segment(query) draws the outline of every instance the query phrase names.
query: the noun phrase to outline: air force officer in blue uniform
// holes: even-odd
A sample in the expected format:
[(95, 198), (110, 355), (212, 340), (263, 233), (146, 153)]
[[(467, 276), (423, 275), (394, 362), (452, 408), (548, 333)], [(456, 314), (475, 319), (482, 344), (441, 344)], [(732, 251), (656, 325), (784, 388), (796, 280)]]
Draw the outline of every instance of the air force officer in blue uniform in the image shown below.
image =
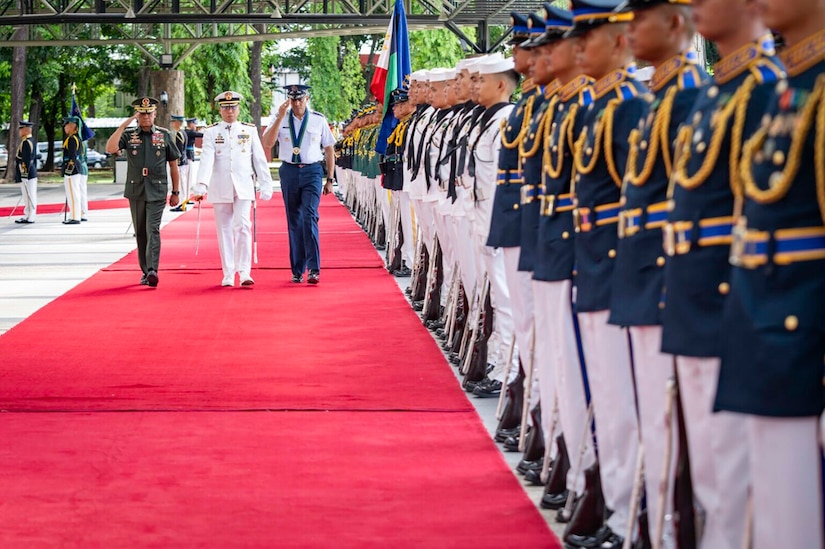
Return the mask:
[[(299, 283), (303, 281), (303, 272), (308, 269), (308, 283), (315, 284), (319, 283), (320, 259), (318, 229), (318, 208), (321, 195), (332, 192), (334, 168), (334, 149), (335, 139), (324, 116), (320, 113), (307, 109), (307, 92), (309, 85), (290, 85), (285, 88), (289, 99), (280, 106), (276, 118), (269, 126), (263, 137), (264, 147), (273, 147), (276, 138), (279, 144), (280, 180), (287, 215), (292, 282)], [(321, 161), (326, 162), (328, 176), (325, 182)]]

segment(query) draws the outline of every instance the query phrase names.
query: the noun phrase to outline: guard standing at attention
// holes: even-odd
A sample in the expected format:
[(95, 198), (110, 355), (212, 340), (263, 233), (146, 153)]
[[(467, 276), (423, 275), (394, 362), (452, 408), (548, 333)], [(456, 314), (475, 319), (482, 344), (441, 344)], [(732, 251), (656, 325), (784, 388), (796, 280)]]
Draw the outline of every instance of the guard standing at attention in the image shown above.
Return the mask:
[[(124, 196), (128, 199), (138, 248), (138, 259), (143, 275), (139, 284), (156, 287), (159, 281), (158, 272), (160, 249), (160, 225), (168, 191), (167, 166), (172, 183), (172, 189), (168, 204), (173, 207), (179, 204), (180, 185), (177, 161), (181, 154), (175, 145), (173, 135), (169, 130), (154, 125), (158, 100), (150, 97), (142, 97), (134, 100), (135, 115), (123, 121), (107, 141), (106, 150), (110, 155), (124, 150), (128, 163)], [(138, 123), (137, 127), (126, 129), (135, 119)]]
[(81, 223), (82, 198), (81, 193), (82, 178), (81, 161), (83, 153), (82, 148), (82, 143), (78, 134), (79, 118), (75, 116), (68, 116), (63, 119), (64, 129), (66, 137), (63, 143), (63, 161), (62, 172), (66, 194), (68, 217), (62, 224), (77, 225)]
[[(175, 137), (175, 143), (181, 155), (177, 162), (181, 185), (182, 195), (185, 201), (189, 196), (190, 187), (189, 182), (189, 173), (188, 140), (188, 132), (182, 128), (185, 118), (181, 115), (172, 115), (170, 125)], [(185, 203), (181, 202), (178, 206), (174, 207), (171, 211), (185, 211)]]
[[(282, 163), (279, 172), (288, 226), (292, 282), (299, 283), (303, 281), (303, 272), (308, 269), (308, 284), (318, 284), (320, 276), (320, 256), (318, 232), (318, 207), (321, 195), (331, 193), (334, 180), (335, 156), (334, 149), (335, 139), (323, 114), (307, 109), (307, 92), (310, 88), (305, 85), (290, 85), (285, 88), (289, 99), (280, 106), (276, 117), (268, 127), (263, 137), (263, 148), (271, 148), (277, 139), (279, 143), (279, 157)], [(326, 162), (326, 181), (322, 183), (324, 176), (322, 160)]]
[(32, 123), (28, 121), (20, 121), (19, 133), (21, 141), (15, 159), (15, 181), (20, 183), (24, 205), (24, 216), (14, 221), (19, 224), (29, 224), (35, 222), (37, 203), (37, 159), (32, 138)]

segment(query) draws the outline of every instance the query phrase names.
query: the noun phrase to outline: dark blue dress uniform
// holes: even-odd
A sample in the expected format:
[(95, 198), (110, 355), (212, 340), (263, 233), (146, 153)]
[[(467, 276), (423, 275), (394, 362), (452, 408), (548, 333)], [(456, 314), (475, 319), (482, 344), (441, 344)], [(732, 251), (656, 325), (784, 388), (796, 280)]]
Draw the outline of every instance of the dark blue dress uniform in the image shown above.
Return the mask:
[(573, 127), (578, 111), (589, 106), (592, 101), (592, 78), (582, 74), (560, 88), (557, 94), (558, 102), (552, 107), (553, 117), (544, 128), (549, 135), (545, 136), (543, 156), (544, 171), (538, 195), (540, 214), (533, 279), (543, 281), (558, 281), (572, 279), (574, 265), (573, 216), (574, 204), (571, 189), (573, 142)]
[(709, 77), (699, 65), (698, 56), (690, 49), (664, 63), (655, 72), (650, 83), (651, 93), (642, 96), (649, 111), (640, 121), (640, 127), (630, 134), (630, 153), (625, 174), (618, 227), (619, 238), (612, 282), (609, 323), (623, 326), (647, 326), (660, 324), (660, 307), (663, 288), (665, 259), (662, 247), (662, 229), (666, 223), (668, 211), (667, 193), (672, 163), (671, 147), (677, 135), (679, 126), (687, 118), (698, 92), (697, 87), (705, 83)]
[(773, 92), (761, 127), (743, 149), (740, 174), (744, 192), (744, 207), (737, 228), (731, 259), (736, 266), (732, 271), (731, 290), (724, 319), (725, 338), (716, 404), (717, 409), (766, 416), (793, 417), (818, 416), (825, 407), (825, 392), (823, 388), (823, 358), (825, 354), (825, 132), (825, 45), (825, 31), (821, 31), (782, 53), (789, 80), (768, 86)]
[[(520, 213), (521, 187), (524, 181), (519, 164), (519, 143), (527, 133), (535, 104), (544, 101), (542, 90), (528, 79), (522, 83), (522, 96), (515, 105), (506, 123), (502, 125), (501, 136), (502, 147), (499, 154), (496, 192), (495, 190), (490, 229), (486, 245), (490, 247), (518, 247), (521, 243), (521, 217)], [(511, 15), (512, 20), (514, 39), (519, 44), (529, 37), (530, 29), (527, 18), (513, 11)]]
[(594, 312), (608, 309), (610, 304), (610, 284), (617, 244), (617, 222), (619, 216), (622, 178), (628, 154), (628, 137), (644, 111), (644, 102), (637, 97), (646, 90), (635, 78), (635, 64), (615, 70), (593, 84), (593, 102), (578, 113), (574, 134), (576, 138), (574, 154), (576, 175), (574, 181), (576, 207), (574, 214), (577, 234), (575, 240), (576, 274), (575, 281), (577, 290), (576, 311), (581, 312)]
[(557, 100), (555, 96), (561, 86), (557, 79), (546, 86), (540, 100), (536, 100), (533, 105), (532, 118), (526, 134), (519, 144), (519, 152), (523, 182), (520, 193), (521, 229), (520, 250), (518, 271), (533, 271), (535, 262), (540, 206), (537, 196), (538, 190), (541, 185), (543, 170), (543, 155), (544, 125), (553, 113), (548, 111), (548, 107), (555, 104)]
[(775, 56), (773, 38), (767, 36), (757, 42), (751, 43), (725, 57), (715, 67), (713, 84), (702, 89), (687, 120), (688, 126), (680, 132), (672, 181), (672, 206), (665, 229), (665, 251), (669, 256), (665, 270), (665, 307), (662, 314), (663, 332), (662, 351), (675, 355), (699, 357), (719, 357), (723, 329), (722, 314), (724, 303), (730, 290), (729, 246), (732, 239), (733, 189), (736, 185), (736, 163), (743, 138), (752, 132), (764, 109), (764, 102), (744, 95), (758, 83), (775, 82), (782, 75), (781, 62)]

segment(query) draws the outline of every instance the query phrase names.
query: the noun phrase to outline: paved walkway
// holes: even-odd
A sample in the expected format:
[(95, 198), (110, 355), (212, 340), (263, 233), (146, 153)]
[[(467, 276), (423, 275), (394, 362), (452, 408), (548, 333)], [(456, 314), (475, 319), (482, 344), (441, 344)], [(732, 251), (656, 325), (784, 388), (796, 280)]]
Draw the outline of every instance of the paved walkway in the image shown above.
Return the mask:
[[(14, 215), (0, 219), (0, 335), (101, 269), (120, 259), (135, 248), (129, 212), (126, 208), (91, 210), (88, 221), (80, 225), (67, 226), (62, 224), (63, 214), (39, 214), (35, 224), (27, 225), (14, 224), (14, 220), (23, 216), (19, 205)], [(495, 414), (498, 399), (480, 399), (469, 397), (492, 437), (497, 425)], [(112, 184), (91, 184), (89, 188), (89, 201), (122, 199), (123, 186)], [(42, 204), (55, 204), (63, 202), (65, 196), (63, 186), (58, 184), (38, 185), (38, 202)], [(15, 184), (0, 184), (0, 207), (14, 207), (20, 199), (20, 186)], [(555, 522), (555, 512), (540, 510), (551, 528), (561, 538), (564, 526)], [(521, 453), (501, 452), (504, 458), (514, 471), (521, 457)], [(542, 494), (542, 488), (523, 485), (532, 502), (538, 503)], [(182, 214), (166, 211), (163, 217), (164, 225)], [(398, 279), (400, 290), (408, 286), (409, 278)], [(479, 494), (479, 497), (495, 497), (495, 494)]]

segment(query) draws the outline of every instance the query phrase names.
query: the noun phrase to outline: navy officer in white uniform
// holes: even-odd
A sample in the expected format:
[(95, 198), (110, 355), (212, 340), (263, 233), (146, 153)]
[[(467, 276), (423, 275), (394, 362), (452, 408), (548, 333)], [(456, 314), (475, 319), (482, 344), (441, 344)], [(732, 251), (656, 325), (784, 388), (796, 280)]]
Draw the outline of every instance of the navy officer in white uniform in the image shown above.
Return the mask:
[[(334, 180), (334, 145), (336, 141), (323, 114), (307, 109), (307, 92), (310, 88), (305, 85), (290, 85), (285, 88), (288, 100), (281, 105), (263, 136), (264, 147), (271, 148), (277, 139), (279, 146), (279, 157), (282, 162), (279, 173), (288, 226), (292, 282), (299, 283), (303, 281), (303, 273), (308, 270), (307, 283), (318, 284), (320, 275), (320, 259), (318, 225), (318, 208), (321, 195), (331, 193)], [(326, 163), (326, 178), (325, 182), (322, 161)]]
[(216, 97), (215, 102), (219, 105), (222, 122), (214, 124), (204, 129), (202, 155), (193, 199), (199, 202), (208, 191), (208, 198), (214, 209), (223, 274), (222, 286), (234, 286), (236, 272), (242, 286), (250, 287), (255, 283), (250, 274), (252, 259), (252, 234), (250, 218), (250, 209), (255, 198), (257, 178), (263, 201), (272, 198), (272, 181), (266, 157), (255, 125), (236, 121), (242, 96), (235, 91), (226, 91)]

